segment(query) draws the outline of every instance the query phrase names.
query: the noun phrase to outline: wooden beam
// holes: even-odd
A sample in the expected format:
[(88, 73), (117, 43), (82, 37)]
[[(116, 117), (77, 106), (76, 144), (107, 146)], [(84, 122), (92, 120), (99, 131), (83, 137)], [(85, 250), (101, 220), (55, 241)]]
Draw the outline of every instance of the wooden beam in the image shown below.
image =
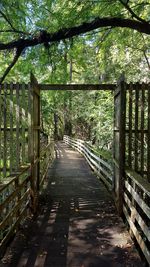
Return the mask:
[(113, 91), (116, 87), (116, 85), (114, 84), (39, 84), (40, 91), (41, 90), (76, 90), (74, 91), (79, 90), (108, 90)]
[[(38, 84), (39, 88), (39, 89), (44, 90), (80, 90), (103, 90), (114, 91), (116, 87), (116, 86), (115, 82), (114, 84)], [(126, 82), (126, 90), (130, 90), (130, 84), (127, 84)], [(29, 86), (29, 84), (24, 84), (25, 90), (28, 90)], [(135, 90), (136, 88), (136, 84), (132, 84), (132, 90)], [(138, 86), (140, 91), (141, 89), (142, 91), (142, 84), (139, 83)], [(149, 84), (145, 84), (145, 90), (148, 90), (149, 86)], [(15, 90), (17, 85), (15, 84), (13, 84), (13, 90)], [(1, 89), (4, 89), (4, 84), (1, 84)], [(19, 87), (18, 89), (19, 91), (22, 90), (22, 87)], [(7, 95), (9, 95), (9, 92), (7, 92)], [(11, 84), (8, 84), (8, 88), (10, 85)], [(2, 91), (2, 95), (4, 94)], [(22, 84), (17, 83), (20, 85)]]

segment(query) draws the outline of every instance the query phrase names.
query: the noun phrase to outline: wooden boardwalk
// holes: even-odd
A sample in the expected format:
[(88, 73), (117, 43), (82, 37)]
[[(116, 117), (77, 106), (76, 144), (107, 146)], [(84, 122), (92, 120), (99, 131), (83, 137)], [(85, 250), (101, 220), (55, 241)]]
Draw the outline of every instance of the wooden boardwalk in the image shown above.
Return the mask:
[(77, 152), (62, 143), (58, 143), (57, 148), (57, 158), (49, 170), (48, 177), (48, 185), (44, 195), (41, 199), (41, 210), (36, 219), (26, 225), (17, 235), (15, 239), (10, 246), (0, 265), (0, 267), (8, 266), (15, 267), (112, 267), (140, 267), (144, 266), (139, 257), (122, 221), (118, 216), (112, 198), (104, 186), (96, 177), (92, 172), (84, 158)]

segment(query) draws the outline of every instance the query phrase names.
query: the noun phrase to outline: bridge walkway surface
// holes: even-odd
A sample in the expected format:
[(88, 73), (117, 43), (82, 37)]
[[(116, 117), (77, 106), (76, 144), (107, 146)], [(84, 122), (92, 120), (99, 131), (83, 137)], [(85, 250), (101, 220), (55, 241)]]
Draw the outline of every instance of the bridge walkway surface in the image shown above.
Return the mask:
[(113, 199), (101, 181), (93, 173), (85, 159), (77, 152), (60, 141), (56, 148), (56, 158), (53, 164), (49, 169), (47, 179), (47, 185), (45, 191), (40, 200), (40, 211), (35, 218), (29, 219), (23, 227), (17, 234), (15, 238), (10, 245), (0, 264), (0, 267), (93, 267), (140, 267), (144, 266), (134, 245), (130, 238), (122, 220), (117, 214)]

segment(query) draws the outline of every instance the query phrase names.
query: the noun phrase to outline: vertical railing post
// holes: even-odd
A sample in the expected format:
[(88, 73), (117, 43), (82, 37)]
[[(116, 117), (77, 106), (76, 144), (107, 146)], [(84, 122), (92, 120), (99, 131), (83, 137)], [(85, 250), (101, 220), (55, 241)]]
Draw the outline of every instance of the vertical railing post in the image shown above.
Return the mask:
[(36, 79), (32, 73), (31, 74), (31, 83), (32, 103), (32, 115), (31, 113), (32, 121), (32, 127), (31, 139), (32, 137), (31, 156), (31, 187), (33, 195), (33, 210), (36, 211), (37, 204), (38, 200), (38, 194), (40, 183), (40, 164), (39, 160), (40, 156), (40, 91), (37, 80)]
[(125, 161), (125, 128), (126, 108), (126, 86), (123, 75), (122, 77), (121, 75), (117, 88), (115, 89), (114, 100), (114, 148), (113, 152), (114, 162), (114, 170), (113, 185), (113, 189), (115, 197), (116, 204), (117, 206), (118, 212), (121, 216), (123, 208), (123, 197), (124, 181)]

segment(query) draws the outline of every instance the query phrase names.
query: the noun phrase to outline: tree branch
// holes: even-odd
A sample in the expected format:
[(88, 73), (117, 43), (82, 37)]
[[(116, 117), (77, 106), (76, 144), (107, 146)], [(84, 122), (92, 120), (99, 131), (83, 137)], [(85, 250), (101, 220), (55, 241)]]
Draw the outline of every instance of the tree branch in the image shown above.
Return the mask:
[(64, 28), (59, 30), (58, 31), (53, 33), (49, 33), (45, 31), (41, 31), (38, 35), (34, 36), (31, 38), (25, 39), (21, 38), (17, 40), (12, 41), (8, 43), (0, 43), (0, 50), (2, 50), (18, 48), (22, 47), (23, 49), (27, 47), (32, 47), (37, 45), (46, 43), (51, 42), (55, 42), (73, 37), (82, 34), (89, 32), (102, 27), (119, 27), (132, 29), (137, 31), (140, 32), (150, 35), (150, 24), (147, 22), (141, 22), (136, 20), (130, 19), (126, 19), (115, 17), (111, 18), (111, 17), (102, 18), (96, 17), (93, 21), (86, 23), (81, 24), (81, 25), (68, 28)]
[(25, 35), (30, 35), (30, 33), (17, 30), (13, 25), (11, 22), (4, 13), (4, 12), (0, 10), (0, 13), (2, 16), (10, 26), (12, 30), (0, 30), (0, 32), (12, 32)]
[(148, 67), (150, 71), (150, 64), (149, 59), (147, 55), (145, 50), (144, 49), (143, 53), (148, 66)]
[(130, 8), (128, 4), (127, 4), (121, 0), (118, 1), (129, 11), (129, 13), (133, 16), (131, 17), (135, 18), (139, 21), (143, 23), (146, 23), (146, 21), (135, 14), (135, 12)]
[(16, 33), (24, 35), (32, 35), (30, 33), (17, 30), (13, 30), (12, 28), (12, 30), (8, 29), (4, 30), (0, 30), (0, 33)]
[(4, 13), (0, 10), (0, 13), (10, 26), (15, 32), (16, 30), (10, 21)]
[(143, 33), (150, 35), (150, 24), (147, 22), (139, 21), (131, 19), (127, 19), (115, 17), (108, 17), (102, 18), (98, 17), (93, 20), (93, 21), (81, 24), (81, 25), (68, 28), (64, 28), (57, 31), (58, 32), (50, 33), (46, 31), (41, 31), (38, 35), (34, 36), (32, 36), (29, 38), (22, 38), (6, 43), (0, 43), (0, 50), (11, 50), (16, 49), (16, 54), (12, 62), (8, 68), (6, 70), (3, 76), (0, 81), (0, 83), (2, 82), (13, 66), (14, 66), (22, 52), (25, 48), (29, 47), (33, 47), (40, 44), (46, 44), (51, 42), (56, 42), (77, 36), (103, 27), (118, 27), (127, 28), (138, 31), (138, 32)]
[(8, 66), (3, 75), (0, 79), (0, 85), (4, 80), (5, 78), (16, 63), (18, 60), (23, 50), (22, 49), (18, 49), (17, 48), (16, 53), (13, 60), (9, 66)]

